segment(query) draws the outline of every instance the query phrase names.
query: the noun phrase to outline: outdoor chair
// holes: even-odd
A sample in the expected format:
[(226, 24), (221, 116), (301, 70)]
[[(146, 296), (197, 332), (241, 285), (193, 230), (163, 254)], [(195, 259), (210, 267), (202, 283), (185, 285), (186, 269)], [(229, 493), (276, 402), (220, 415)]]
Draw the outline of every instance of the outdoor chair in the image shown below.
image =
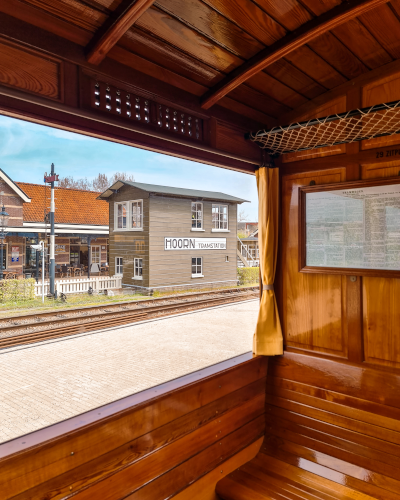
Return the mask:
[(62, 265), (61, 268), (61, 277), (68, 276), (66, 277), (70, 276), (69, 270), (67, 265)]

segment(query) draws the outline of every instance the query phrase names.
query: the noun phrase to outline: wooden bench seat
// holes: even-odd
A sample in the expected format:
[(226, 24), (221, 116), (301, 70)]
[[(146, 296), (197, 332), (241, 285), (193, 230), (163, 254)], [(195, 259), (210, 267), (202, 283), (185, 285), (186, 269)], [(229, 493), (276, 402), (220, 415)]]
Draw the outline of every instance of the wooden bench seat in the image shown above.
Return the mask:
[[(238, 469), (217, 483), (216, 492), (222, 500), (334, 500), (372, 500), (378, 498), (361, 492), (327, 478), (337, 475), (335, 471), (319, 466), (313, 467), (311, 462), (301, 460), (302, 464), (300, 468), (260, 452), (254, 459)], [(309, 468), (323, 473), (325, 475), (319, 475), (305, 469)], [(294, 454), (291, 459), (300, 461)], [(346, 483), (346, 477), (344, 473), (342, 478)]]
[(280, 359), (270, 363), (266, 392), (266, 432), (264, 441), (258, 454), (255, 458), (218, 482), (216, 490), (222, 500), (372, 500), (400, 500), (400, 376), (393, 373), (289, 353)]

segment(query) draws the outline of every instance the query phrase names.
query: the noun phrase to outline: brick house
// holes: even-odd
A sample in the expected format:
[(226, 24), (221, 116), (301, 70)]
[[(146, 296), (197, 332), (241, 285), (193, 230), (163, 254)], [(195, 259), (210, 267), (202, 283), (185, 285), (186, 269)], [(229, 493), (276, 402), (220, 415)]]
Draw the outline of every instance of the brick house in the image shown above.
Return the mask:
[[(55, 187), (55, 196), (56, 264), (82, 264), (87, 265), (90, 251), (90, 263), (108, 263), (108, 206), (106, 202), (96, 199), (100, 193), (80, 190)], [(8, 231), (4, 246), (3, 268), (13, 271), (20, 275), (24, 273), (34, 273), (36, 269), (36, 253), (30, 246), (38, 241), (43, 240), (49, 243), (50, 224), (45, 221), (45, 214), (49, 211), (50, 201), (50, 186), (20, 182), (14, 182), (5, 172), (0, 169), (0, 194), (0, 202), (4, 203), (6, 210), (10, 215)]]

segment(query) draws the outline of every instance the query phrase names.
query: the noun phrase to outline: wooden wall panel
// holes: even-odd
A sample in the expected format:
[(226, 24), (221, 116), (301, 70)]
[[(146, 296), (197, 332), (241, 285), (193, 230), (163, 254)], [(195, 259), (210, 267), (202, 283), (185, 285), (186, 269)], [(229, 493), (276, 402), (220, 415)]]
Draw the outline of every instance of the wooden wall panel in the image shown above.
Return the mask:
[(283, 295), (283, 320), (286, 346), (343, 357), (347, 357), (347, 335), (345, 318), (346, 312), (346, 277), (332, 275), (310, 274), (298, 273), (298, 187), (307, 185), (313, 180), (318, 184), (340, 182), (345, 180), (345, 168), (332, 170), (284, 176), (282, 180), (283, 191), (282, 202), (282, 241), (283, 253), (282, 257)]
[[(400, 280), (393, 278), (379, 278), (363, 277), (363, 329), (365, 361), (372, 364), (389, 366), (400, 368), (400, 309), (399, 305), (400, 289)], [(400, 169), (400, 160), (385, 163), (362, 165), (362, 178), (367, 179), (398, 176)]]
[[(367, 107), (396, 100), (400, 100), (400, 77), (398, 73), (389, 77), (384, 78), (369, 84), (362, 88), (362, 107)], [(395, 135), (384, 137), (361, 141), (361, 150), (371, 149), (400, 143), (399, 142), (399, 137), (397, 133)]]
[(19, 88), (28, 92), (45, 96), (52, 99), (62, 100), (62, 90), (61, 86), (62, 76), (62, 66), (61, 61), (41, 53), (33, 51), (22, 46), (15, 45), (0, 39), (0, 83), (7, 86)]
[(214, 143), (213, 146), (218, 149), (232, 153), (243, 154), (252, 159), (257, 163), (261, 163), (262, 156), (260, 148), (255, 144), (245, 139), (244, 134), (249, 131), (238, 127), (218, 120), (212, 120), (211, 127), (211, 136)]
[[(346, 96), (342, 96), (320, 106), (312, 107), (306, 112), (301, 114), (292, 121), (299, 122), (315, 118), (322, 117), (337, 113), (341, 113), (346, 111)], [(321, 157), (343, 154), (346, 152), (346, 145), (339, 145), (333, 146), (311, 150), (302, 151), (295, 153), (289, 153), (282, 155), (282, 159), (283, 163), (287, 163)]]
[(400, 378), (398, 374), (299, 354), (286, 352), (284, 356), (271, 358), (268, 371), (266, 405), (266, 437), (259, 453), (254, 459), (220, 481), (217, 485), (217, 493), (223, 500), (240, 500), (270, 498), (300, 499), (398, 500), (400, 484), (400, 400), (398, 396), (400, 388)]
[(267, 359), (249, 353), (238, 357), (105, 406), (61, 423), (0, 445), (0, 484), (1, 498), (20, 500), (31, 498), (51, 500), (66, 498), (72, 494), (79, 500), (96, 498), (104, 500), (128, 498), (153, 499), (170, 498), (215, 468), (223, 469), (225, 461), (257, 441), (263, 436), (265, 427), (265, 389), (267, 370)]

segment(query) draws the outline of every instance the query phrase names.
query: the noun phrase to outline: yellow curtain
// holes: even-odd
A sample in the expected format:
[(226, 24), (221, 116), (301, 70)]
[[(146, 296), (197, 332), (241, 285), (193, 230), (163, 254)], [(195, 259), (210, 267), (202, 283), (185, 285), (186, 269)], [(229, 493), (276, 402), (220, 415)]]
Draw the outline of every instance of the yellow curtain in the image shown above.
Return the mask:
[(283, 338), (274, 289), (273, 285), (275, 276), (278, 245), (279, 201), (279, 168), (260, 167), (256, 172), (259, 203), (258, 236), (261, 276), (263, 284), (263, 293), (261, 298), (260, 307), (256, 329), (253, 340), (253, 352), (258, 355), (278, 355), (283, 354)]

